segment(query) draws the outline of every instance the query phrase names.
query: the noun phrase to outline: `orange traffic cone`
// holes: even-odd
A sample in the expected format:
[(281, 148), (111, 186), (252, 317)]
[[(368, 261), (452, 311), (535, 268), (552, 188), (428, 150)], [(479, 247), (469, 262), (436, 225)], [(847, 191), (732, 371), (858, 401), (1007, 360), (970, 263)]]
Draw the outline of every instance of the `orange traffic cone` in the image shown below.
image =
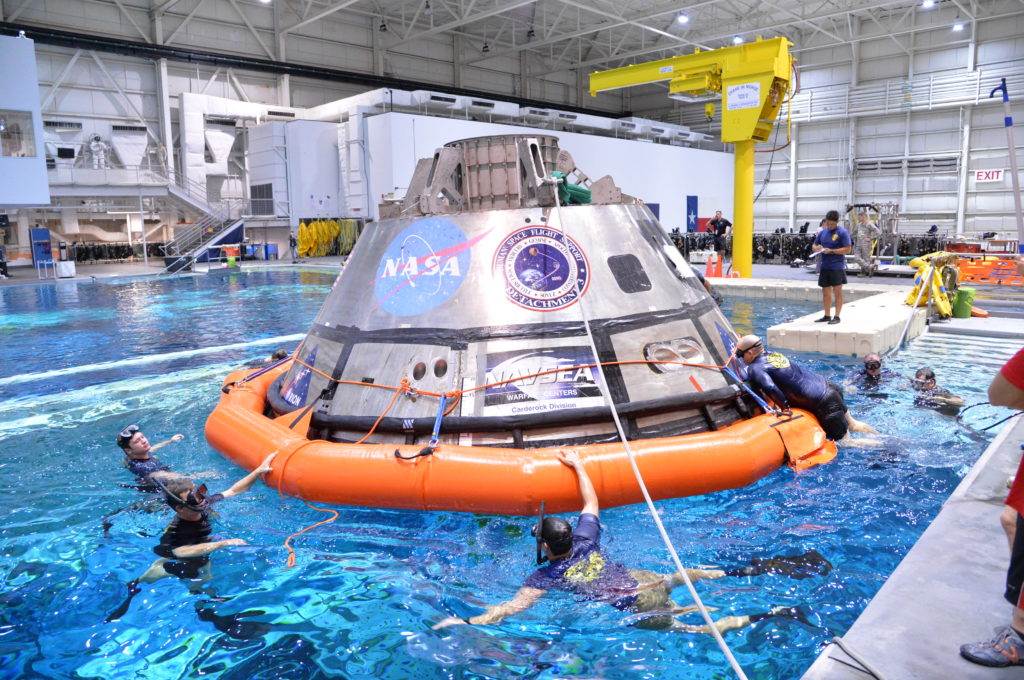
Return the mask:
[(712, 271), (712, 256), (708, 256), (706, 265), (705, 278), (710, 278), (713, 276)]
[(720, 278), (723, 276), (722, 267), (722, 258), (716, 258), (716, 263), (715, 272), (714, 276)]

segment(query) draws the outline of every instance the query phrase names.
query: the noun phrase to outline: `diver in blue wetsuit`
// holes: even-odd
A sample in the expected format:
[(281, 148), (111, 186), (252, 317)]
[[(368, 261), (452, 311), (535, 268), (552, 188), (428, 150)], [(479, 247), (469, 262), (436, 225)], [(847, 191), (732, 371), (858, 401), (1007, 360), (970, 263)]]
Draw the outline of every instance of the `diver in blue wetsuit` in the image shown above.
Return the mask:
[[(598, 496), (576, 451), (566, 450), (558, 459), (575, 471), (584, 505), (574, 531), (564, 519), (557, 517), (542, 517), (534, 528), (538, 564), (551, 563), (533, 572), (511, 601), (488, 607), (484, 613), (467, 619), (449, 617), (432, 626), (435, 630), (458, 624), (493, 624), (532, 607), (549, 589), (569, 591), (586, 600), (606, 602), (621, 610), (636, 613), (638, 619), (633, 626), (696, 633), (710, 633), (709, 626), (688, 624), (678, 621), (673, 617), (698, 610), (696, 606), (681, 606), (671, 599), (671, 591), (684, 582), (682, 574), (663, 575), (647, 570), (630, 569), (608, 557), (601, 549)], [(800, 578), (831, 572), (832, 565), (815, 550), (802, 555), (752, 560), (750, 565), (726, 571), (719, 569), (686, 569), (690, 582), (729, 576), (749, 576), (774, 573)], [(741, 628), (770, 617), (803, 618), (803, 613), (793, 607), (774, 607), (767, 613), (722, 617), (714, 623), (720, 632)]]
[(877, 445), (876, 440), (855, 440), (847, 435), (850, 430), (863, 432), (878, 433), (873, 427), (855, 420), (848, 412), (840, 388), (817, 374), (802, 367), (778, 352), (766, 353), (760, 338), (754, 335), (746, 335), (738, 340), (735, 353), (747, 366), (748, 379), (765, 397), (769, 398), (785, 411), (795, 407), (809, 411), (816, 417), (829, 439), (855, 445)]

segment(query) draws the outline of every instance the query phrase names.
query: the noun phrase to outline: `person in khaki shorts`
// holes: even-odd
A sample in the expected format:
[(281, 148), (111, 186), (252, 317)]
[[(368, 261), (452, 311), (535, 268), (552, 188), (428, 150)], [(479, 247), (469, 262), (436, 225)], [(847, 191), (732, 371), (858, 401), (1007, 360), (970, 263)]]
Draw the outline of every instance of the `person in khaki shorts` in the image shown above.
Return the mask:
[[(710, 626), (683, 623), (674, 617), (698, 610), (696, 606), (680, 606), (671, 597), (671, 591), (685, 581), (681, 573), (666, 575), (647, 570), (630, 569), (606, 556), (600, 547), (600, 531), (598, 497), (583, 463), (575, 451), (566, 449), (558, 458), (575, 472), (584, 504), (575, 531), (563, 518), (541, 516), (532, 531), (537, 542), (537, 564), (550, 563), (534, 572), (511, 600), (487, 608), (483, 614), (466, 618), (452, 617), (444, 619), (432, 628), (437, 629), (459, 624), (495, 624), (532, 606), (550, 589), (569, 591), (585, 600), (605, 601), (620, 610), (631, 612), (631, 626), (694, 633), (711, 633)], [(706, 579), (776, 573), (799, 579), (830, 572), (833, 566), (816, 551), (812, 550), (802, 555), (750, 560), (752, 564), (727, 571), (719, 569), (685, 569), (691, 582)], [(723, 617), (714, 622), (720, 632), (738, 629), (770, 617), (795, 618), (806, 622), (802, 612), (796, 607), (774, 607), (764, 613)]]

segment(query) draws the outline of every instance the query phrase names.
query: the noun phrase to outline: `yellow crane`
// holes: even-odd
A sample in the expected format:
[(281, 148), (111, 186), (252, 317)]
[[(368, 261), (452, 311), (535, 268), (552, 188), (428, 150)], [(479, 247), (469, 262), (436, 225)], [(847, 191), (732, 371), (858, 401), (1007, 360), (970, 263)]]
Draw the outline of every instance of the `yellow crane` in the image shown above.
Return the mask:
[[(782, 37), (763, 40), (759, 36), (756, 42), (707, 51), (696, 50), (690, 54), (590, 74), (590, 92), (593, 97), (600, 92), (649, 83), (669, 81), (669, 97), (691, 100), (721, 96), (721, 140), (735, 145), (733, 231), (733, 269), (745, 277), (751, 277), (753, 234), (754, 165), (754, 144), (768, 140), (789, 86), (793, 58), (788, 50), (792, 43)], [(714, 105), (708, 105), (709, 118)]]

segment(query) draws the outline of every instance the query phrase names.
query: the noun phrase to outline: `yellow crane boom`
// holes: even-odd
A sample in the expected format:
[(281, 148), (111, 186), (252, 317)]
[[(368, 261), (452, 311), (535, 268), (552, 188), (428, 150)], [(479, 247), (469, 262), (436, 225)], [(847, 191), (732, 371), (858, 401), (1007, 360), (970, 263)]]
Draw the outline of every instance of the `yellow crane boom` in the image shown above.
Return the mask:
[(767, 142), (788, 89), (793, 60), (789, 50), (792, 44), (784, 38), (759, 39), (755, 42), (708, 51), (697, 50), (690, 54), (590, 74), (590, 92), (593, 97), (600, 92), (643, 84), (668, 81), (670, 97), (688, 100), (721, 96), (722, 142), (735, 144), (733, 232), (733, 269), (746, 278), (752, 274), (754, 149), (756, 142)]

